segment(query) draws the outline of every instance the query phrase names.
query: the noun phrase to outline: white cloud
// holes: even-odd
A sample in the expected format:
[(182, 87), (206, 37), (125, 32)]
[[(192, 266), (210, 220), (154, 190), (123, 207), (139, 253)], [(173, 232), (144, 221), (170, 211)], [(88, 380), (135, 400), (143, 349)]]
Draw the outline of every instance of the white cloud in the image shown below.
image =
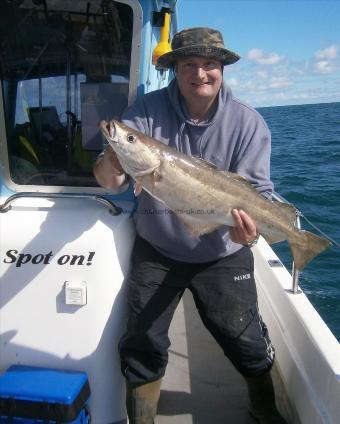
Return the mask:
[(305, 68), (301, 69), (303, 68), (292, 68), (292, 70), (291, 71), (293, 75), (302, 76), (304, 76), (306, 74), (306, 70)]
[(306, 100), (311, 98), (310, 93), (304, 92), (299, 93), (283, 92), (279, 92), (275, 94), (274, 93), (274, 98), (284, 100), (288, 99), (291, 100)]
[(268, 78), (268, 74), (267, 72), (262, 70), (259, 70), (255, 72), (256, 76), (262, 79), (266, 79)]
[(296, 60), (288, 57), (279, 56), (279, 54), (259, 49), (252, 49), (248, 51), (248, 60), (240, 61), (237, 69), (230, 67), (227, 82), (232, 88), (234, 95), (254, 106), (265, 106), (291, 104), (300, 104), (336, 101), (340, 101), (340, 81), (335, 75), (340, 69), (340, 44), (334, 44), (325, 49), (313, 52), (309, 59)]
[(237, 87), (239, 85), (239, 81), (235, 78), (227, 78), (226, 80), (227, 84), (231, 87)]
[(248, 60), (254, 61), (255, 62), (261, 65), (274, 65), (282, 61), (285, 57), (281, 56), (274, 52), (266, 54), (260, 49), (256, 48), (252, 48), (254, 49), (249, 50), (247, 56)]
[(322, 50), (320, 50), (316, 51), (314, 55), (316, 59), (320, 61), (323, 60), (331, 60), (336, 58), (337, 56), (337, 46), (335, 45), (330, 45), (330, 46)]
[(279, 73), (274, 75), (270, 72), (263, 72), (260, 70), (253, 73), (246, 73), (238, 78), (226, 78), (227, 84), (238, 91), (246, 92), (251, 93), (260, 93), (268, 91), (276, 91), (279, 89), (285, 89), (293, 85), (294, 81), (287, 75)]
[(327, 74), (332, 73), (335, 69), (335, 68), (331, 62), (324, 60), (321, 61), (319, 61), (314, 64), (314, 69), (315, 73), (320, 74)]
[(269, 88), (275, 88), (273, 89), (282, 88), (286, 88), (293, 84), (292, 82), (289, 78), (285, 77), (272, 77), (270, 81)]
[(314, 73), (319, 74), (329, 74), (336, 71), (337, 67), (338, 46), (334, 44), (324, 49), (316, 51), (314, 54), (313, 68), (312, 69)]

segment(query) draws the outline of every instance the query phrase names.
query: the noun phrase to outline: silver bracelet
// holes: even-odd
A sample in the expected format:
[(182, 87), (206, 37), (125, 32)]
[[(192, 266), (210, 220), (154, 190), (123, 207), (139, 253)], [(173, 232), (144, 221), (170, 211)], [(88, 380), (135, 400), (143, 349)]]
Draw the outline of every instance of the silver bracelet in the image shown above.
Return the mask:
[(261, 234), (257, 233), (256, 237), (252, 240), (245, 244), (243, 245), (246, 247), (251, 248), (256, 245), (259, 239), (260, 235)]

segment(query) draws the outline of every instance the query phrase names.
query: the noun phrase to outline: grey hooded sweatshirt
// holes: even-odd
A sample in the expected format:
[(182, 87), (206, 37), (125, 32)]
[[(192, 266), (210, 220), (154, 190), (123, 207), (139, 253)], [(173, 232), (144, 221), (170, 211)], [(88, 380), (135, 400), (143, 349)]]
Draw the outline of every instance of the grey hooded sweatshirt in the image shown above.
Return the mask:
[[(235, 172), (245, 177), (263, 195), (270, 196), (274, 186), (270, 180), (270, 155), (271, 145), (270, 132), (262, 117), (252, 108), (233, 97), (230, 88), (224, 83), (220, 89), (217, 110), (205, 123), (195, 124), (187, 114), (184, 101), (179, 91), (176, 80), (173, 80), (167, 88), (151, 92), (137, 99), (135, 103), (124, 112), (122, 120), (127, 125), (187, 154), (205, 159), (215, 164), (219, 170)], [(163, 204), (143, 191), (138, 197), (138, 206), (134, 216), (137, 233), (163, 255), (176, 260), (191, 263), (210, 262), (234, 253), (243, 246), (230, 241), (227, 225), (211, 233), (198, 237), (192, 236), (187, 229), (171, 211)], [(202, 208), (209, 208), (209, 205), (202, 205)]]

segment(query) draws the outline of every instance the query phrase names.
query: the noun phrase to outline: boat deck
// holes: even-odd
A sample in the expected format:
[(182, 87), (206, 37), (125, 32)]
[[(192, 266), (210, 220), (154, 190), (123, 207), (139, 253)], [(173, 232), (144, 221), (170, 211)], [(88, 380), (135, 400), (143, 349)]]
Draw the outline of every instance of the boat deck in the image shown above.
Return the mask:
[(170, 331), (171, 346), (169, 352), (169, 362), (166, 374), (162, 383), (161, 393), (156, 424), (205, 424), (209, 423), (220, 424), (224, 423), (251, 424), (256, 423), (247, 411), (248, 399), (246, 386), (243, 379), (224, 356), (223, 352), (203, 325), (197, 312), (190, 292), (187, 291), (178, 307), (173, 320)]

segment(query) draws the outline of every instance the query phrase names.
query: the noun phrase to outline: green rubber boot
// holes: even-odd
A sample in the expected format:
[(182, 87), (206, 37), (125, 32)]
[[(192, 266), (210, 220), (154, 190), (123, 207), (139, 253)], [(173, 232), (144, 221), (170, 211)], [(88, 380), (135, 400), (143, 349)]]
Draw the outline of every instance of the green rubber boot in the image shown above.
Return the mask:
[(129, 420), (129, 424), (153, 424), (157, 411), (157, 407), (160, 395), (161, 379), (156, 381), (139, 386), (131, 386), (127, 381), (126, 386), (126, 407)]
[(248, 391), (250, 402), (250, 406), (249, 413), (261, 424), (287, 424), (278, 411), (275, 404), (275, 396), (274, 389), (270, 372), (268, 372), (260, 377), (252, 378), (245, 378), (248, 386)]

